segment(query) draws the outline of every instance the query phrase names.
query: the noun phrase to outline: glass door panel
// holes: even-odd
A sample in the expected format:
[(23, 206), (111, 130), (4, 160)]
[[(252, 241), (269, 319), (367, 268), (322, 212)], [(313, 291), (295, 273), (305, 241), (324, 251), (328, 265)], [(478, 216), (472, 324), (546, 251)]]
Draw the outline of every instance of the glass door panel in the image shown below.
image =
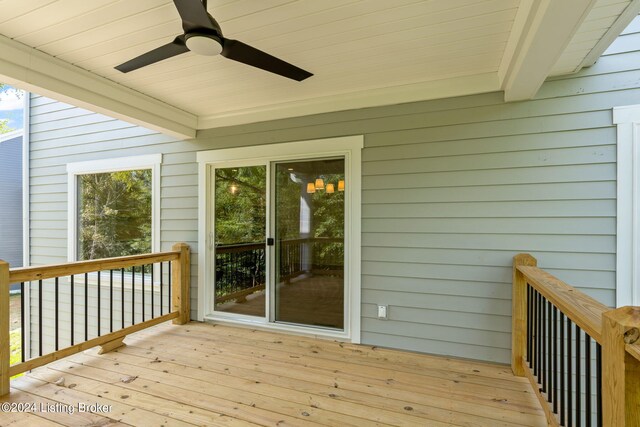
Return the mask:
[(215, 168), (214, 173), (215, 202), (214, 227), (214, 248), (215, 264), (214, 305), (215, 311), (254, 316), (265, 317), (266, 258), (266, 236), (267, 182), (265, 165), (228, 168)]
[(318, 160), (275, 163), (275, 208), (275, 248), (274, 321), (340, 329), (344, 329), (344, 220), (345, 216), (344, 193), (345, 186), (344, 159)]

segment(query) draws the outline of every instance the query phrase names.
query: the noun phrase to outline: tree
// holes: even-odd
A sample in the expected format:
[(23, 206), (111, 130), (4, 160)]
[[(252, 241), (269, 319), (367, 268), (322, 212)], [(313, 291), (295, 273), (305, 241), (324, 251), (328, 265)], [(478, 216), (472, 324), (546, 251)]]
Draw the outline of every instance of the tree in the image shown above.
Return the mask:
[(151, 170), (134, 170), (118, 172), (82, 175), (78, 177), (78, 192), (79, 196), (78, 219), (79, 224), (78, 237), (78, 258), (84, 260), (147, 253), (151, 252)]
[(0, 119), (0, 134), (4, 134), (12, 131), (16, 129), (14, 129), (8, 126), (8, 119)]
[[(9, 127), (8, 122), (10, 121), (7, 119), (0, 119), (0, 134), (4, 134), (12, 131), (16, 129)], [(0, 83), (0, 93), (10, 90), (13, 90), (18, 96), (22, 96), (22, 92), (3, 83)]]
[(266, 168), (262, 166), (216, 169), (215, 202), (215, 218), (216, 244), (225, 245), (231, 244), (264, 242), (265, 238), (266, 208)]

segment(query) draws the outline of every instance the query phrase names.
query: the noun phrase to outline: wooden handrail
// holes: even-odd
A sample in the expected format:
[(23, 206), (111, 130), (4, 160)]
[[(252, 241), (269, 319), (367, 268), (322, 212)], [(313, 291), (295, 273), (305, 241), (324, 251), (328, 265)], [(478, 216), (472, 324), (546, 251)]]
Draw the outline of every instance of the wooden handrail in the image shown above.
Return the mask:
[(10, 270), (9, 283), (16, 283), (40, 280), (64, 276), (131, 267), (175, 260), (179, 259), (180, 254), (177, 250), (168, 252), (155, 253), (100, 259), (74, 262), (51, 265), (17, 268)]
[[(551, 406), (549, 391), (544, 392), (528, 365), (527, 350), (535, 349), (539, 356), (532, 353), (534, 360), (558, 357), (544, 346), (545, 328), (540, 331), (540, 319), (529, 327), (527, 298), (534, 293), (528, 293), (527, 285), (531, 286), (542, 298), (534, 297), (539, 307), (547, 307), (548, 302), (601, 345), (601, 377), (602, 419), (605, 427), (640, 427), (640, 307), (625, 307), (611, 309), (539, 268), (536, 259), (528, 254), (519, 254), (514, 257), (513, 269), (512, 312), (512, 369), (515, 375), (528, 377), (547, 416), (549, 425), (560, 425)], [(548, 332), (556, 328), (550, 317), (542, 321), (547, 323)], [(554, 374), (545, 364), (542, 376)], [(538, 333), (543, 337), (543, 343), (536, 349), (539, 338)], [(567, 348), (574, 345), (568, 335)], [(569, 380), (575, 372), (567, 372)], [(544, 316), (544, 310), (535, 316)], [(560, 348), (566, 345), (560, 341)], [(547, 314), (552, 308), (547, 308)], [(557, 334), (553, 340), (558, 340)], [(534, 346), (528, 349), (527, 345)]]
[(625, 347), (626, 352), (637, 360), (640, 361), (640, 344), (627, 344)]
[[(44, 266), (10, 269), (7, 263), (0, 260), (0, 397), (10, 393), (10, 377), (95, 346), (102, 346), (102, 351), (109, 351), (122, 345), (122, 340), (129, 334), (158, 324), (170, 320), (175, 324), (184, 324), (190, 321), (190, 249), (186, 243), (178, 243), (172, 246), (173, 251), (69, 263)], [(172, 310), (168, 313), (74, 345), (10, 366), (9, 319), (9, 284), (14, 283), (26, 282), (108, 270), (117, 270), (130, 267), (152, 264), (161, 262), (171, 262)]]
[(524, 276), (526, 281), (548, 300), (582, 329), (598, 342), (601, 343), (602, 317), (603, 313), (610, 310), (608, 307), (536, 266), (518, 266), (516, 267)]

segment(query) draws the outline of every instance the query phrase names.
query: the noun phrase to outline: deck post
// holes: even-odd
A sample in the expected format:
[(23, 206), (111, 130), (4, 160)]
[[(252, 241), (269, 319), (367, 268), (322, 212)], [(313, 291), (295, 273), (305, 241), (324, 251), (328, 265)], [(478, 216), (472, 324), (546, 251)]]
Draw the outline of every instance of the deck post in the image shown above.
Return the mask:
[(173, 245), (172, 250), (180, 252), (180, 256), (178, 260), (172, 261), (172, 303), (173, 311), (179, 312), (179, 317), (173, 320), (173, 324), (177, 324), (182, 325), (188, 323), (190, 319), (190, 247), (185, 243), (177, 243)]
[(626, 344), (632, 344), (637, 338), (637, 330), (640, 326), (640, 307), (628, 306), (605, 312), (602, 319), (602, 411), (603, 425), (610, 427), (635, 427), (640, 426), (640, 362), (626, 351)]
[(526, 295), (527, 285), (525, 277), (517, 268), (519, 266), (537, 266), (537, 260), (529, 254), (521, 253), (514, 256), (513, 261), (513, 277), (512, 300), (512, 340), (511, 367), (515, 376), (525, 376), (525, 372), (523, 366), (523, 359), (526, 354), (527, 316), (527, 306)]
[(4, 396), (8, 394), (10, 390), (10, 378), (9, 374), (10, 362), (10, 334), (9, 330), (10, 326), (10, 300), (9, 287), (10, 283), (9, 266), (7, 262), (0, 260), (0, 396)]

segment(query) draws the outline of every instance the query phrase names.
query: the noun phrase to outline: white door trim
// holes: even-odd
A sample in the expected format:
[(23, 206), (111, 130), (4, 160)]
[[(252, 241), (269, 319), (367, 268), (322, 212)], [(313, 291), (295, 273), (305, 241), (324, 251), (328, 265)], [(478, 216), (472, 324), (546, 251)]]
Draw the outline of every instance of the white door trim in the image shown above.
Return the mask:
[(640, 168), (640, 104), (631, 106), (617, 107), (613, 108), (613, 121), (617, 126), (617, 186), (616, 273), (616, 306), (635, 305), (640, 305)]
[[(345, 339), (355, 343), (360, 343), (361, 315), (361, 151), (364, 145), (364, 139), (362, 135), (351, 136), (226, 149), (203, 151), (197, 153), (199, 175), (198, 264), (198, 320), (203, 321), (207, 319), (207, 279), (211, 273), (209, 264), (210, 250), (207, 243), (210, 227), (207, 214), (211, 191), (208, 171), (211, 164), (240, 161), (247, 163), (254, 161), (258, 163), (296, 159), (324, 158), (335, 156), (345, 156), (345, 176), (348, 183), (345, 193), (345, 207), (348, 217), (345, 227), (345, 252), (347, 256), (345, 275), (349, 284), (348, 305), (349, 309), (345, 319), (345, 330), (339, 332), (315, 328), (269, 323), (262, 320), (259, 324), (272, 329)], [(257, 322), (250, 322), (254, 327)], [(230, 323), (236, 319), (229, 319)]]

